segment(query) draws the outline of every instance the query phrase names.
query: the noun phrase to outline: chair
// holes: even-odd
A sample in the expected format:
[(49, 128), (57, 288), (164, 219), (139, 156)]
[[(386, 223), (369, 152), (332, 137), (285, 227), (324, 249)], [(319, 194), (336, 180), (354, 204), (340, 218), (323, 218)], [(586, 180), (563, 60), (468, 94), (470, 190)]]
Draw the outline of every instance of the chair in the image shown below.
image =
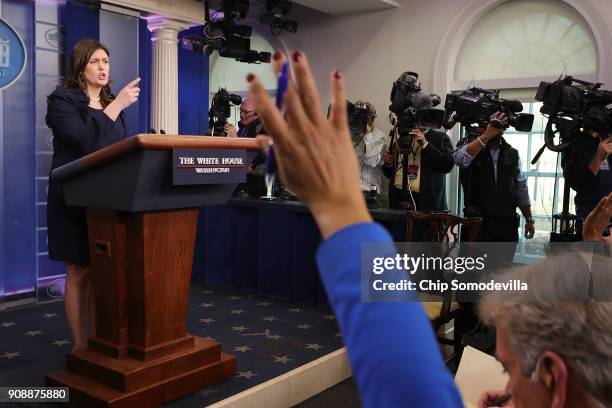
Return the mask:
[[(407, 211), (406, 216), (407, 227), (406, 234), (406, 242), (412, 242), (415, 222), (419, 222), (428, 225), (423, 241), (442, 244), (442, 258), (447, 257), (459, 241), (459, 225), (463, 228), (463, 242), (473, 242), (477, 239), (482, 222), (482, 218), (463, 218), (455, 215), (444, 213), (428, 213), (413, 211)], [(441, 296), (428, 294), (420, 294), (420, 299), (436, 333), (444, 325), (454, 320), (460, 311), (461, 305), (454, 301), (452, 291), (449, 287)], [(453, 332), (453, 340), (438, 336), (438, 341), (442, 344), (453, 345), (454, 357), (458, 358), (461, 353), (461, 341), (463, 333), (457, 333), (456, 328)]]

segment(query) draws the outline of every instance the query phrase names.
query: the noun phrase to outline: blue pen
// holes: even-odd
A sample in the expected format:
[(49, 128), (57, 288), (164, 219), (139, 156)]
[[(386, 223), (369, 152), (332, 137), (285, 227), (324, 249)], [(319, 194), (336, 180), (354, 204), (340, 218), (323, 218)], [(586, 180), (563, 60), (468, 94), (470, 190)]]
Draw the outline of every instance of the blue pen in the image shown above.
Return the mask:
[[(272, 198), (271, 192), (273, 186), (277, 167), (273, 145), (273, 141), (269, 140), (269, 147), (266, 158), (265, 167), (266, 174), (265, 175), (267, 190), (266, 198)], [(279, 110), (282, 110), (283, 98), (288, 86), (288, 70), (289, 66), (288, 63), (284, 63), (282, 67), (280, 77), (279, 75), (276, 97), (276, 105)]]

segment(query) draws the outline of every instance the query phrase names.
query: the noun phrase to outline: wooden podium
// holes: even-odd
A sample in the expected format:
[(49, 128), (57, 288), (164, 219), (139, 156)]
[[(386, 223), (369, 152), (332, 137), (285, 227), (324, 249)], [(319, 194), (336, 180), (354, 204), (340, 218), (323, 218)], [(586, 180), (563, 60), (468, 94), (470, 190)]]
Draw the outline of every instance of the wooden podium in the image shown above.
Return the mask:
[[(187, 307), (198, 212), (198, 208), (207, 205), (221, 205), (228, 201), (236, 183), (223, 184), (211, 183), (202, 175), (202, 184), (177, 185), (173, 180), (175, 149), (205, 149), (209, 152), (220, 151), (241, 151), (245, 158), (244, 167), (250, 163), (258, 148), (255, 140), (197, 136), (139, 135), (124, 140), (54, 170), (51, 177), (63, 183), (66, 200), (69, 205), (86, 207), (88, 227), (95, 309), (95, 335), (89, 339), (87, 348), (66, 354), (66, 370), (49, 374), (46, 378), (46, 386), (70, 386), (70, 405), (77, 407), (152, 407), (191, 393), (234, 375), (236, 368), (236, 357), (221, 352), (221, 344), (186, 333)], [(245, 173), (245, 169), (234, 165), (232, 171)]]

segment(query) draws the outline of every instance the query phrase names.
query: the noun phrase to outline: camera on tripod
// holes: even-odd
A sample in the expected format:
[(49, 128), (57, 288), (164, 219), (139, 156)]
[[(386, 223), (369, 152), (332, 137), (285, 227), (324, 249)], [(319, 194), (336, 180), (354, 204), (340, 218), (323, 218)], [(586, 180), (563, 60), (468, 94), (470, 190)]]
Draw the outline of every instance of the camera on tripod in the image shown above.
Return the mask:
[[(607, 136), (612, 129), (612, 111), (606, 106), (612, 103), (612, 92), (600, 89), (603, 84), (599, 83), (593, 83), (576, 79), (569, 75), (554, 82), (540, 82), (535, 99), (544, 103), (539, 112), (548, 116), (548, 121), (545, 131), (545, 146), (550, 150), (557, 152), (562, 152), (568, 149), (578, 135), (587, 130), (595, 131), (602, 135)], [(555, 133), (559, 133), (559, 143), (555, 144)]]
[(241, 96), (227, 92), (223, 87), (213, 96), (210, 110), (209, 111), (209, 134), (213, 136), (218, 136), (225, 135), (224, 127), (228, 123), (227, 120), (231, 115), (231, 105), (239, 106), (242, 102)]
[(397, 131), (398, 137), (398, 145), (401, 151), (405, 151), (411, 148), (413, 141), (410, 131), (415, 128), (424, 129), (436, 129), (442, 127), (444, 115), (444, 111), (432, 108), (440, 104), (440, 96), (433, 94), (426, 94), (422, 93), (420, 84), (417, 82), (418, 78), (418, 74), (414, 72), (405, 72), (400, 75), (397, 81), (394, 82), (390, 97), (391, 104), (389, 108), (393, 115), (392, 124)]
[[(482, 128), (491, 122), (492, 125), (500, 129), (505, 129), (510, 126), (514, 127), (517, 131), (526, 132), (530, 132), (532, 128), (535, 115), (519, 113), (523, 111), (523, 106), (521, 102), (517, 100), (507, 100), (499, 97), (499, 90), (485, 89), (473, 87), (458, 94), (454, 93), (447, 94), (445, 105), (445, 128), (450, 129), (458, 122), (467, 128), (473, 128), (474, 126)], [(491, 118), (497, 112), (502, 112), (506, 114), (509, 122), (505, 125), (498, 121), (492, 121)], [(468, 135), (473, 132), (467, 131)]]

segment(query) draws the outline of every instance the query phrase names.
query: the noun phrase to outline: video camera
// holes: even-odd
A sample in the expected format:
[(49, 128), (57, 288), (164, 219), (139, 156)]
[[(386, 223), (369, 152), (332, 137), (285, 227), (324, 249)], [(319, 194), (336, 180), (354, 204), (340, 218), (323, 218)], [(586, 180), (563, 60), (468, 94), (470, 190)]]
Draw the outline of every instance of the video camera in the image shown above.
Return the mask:
[(440, 96), (433, 94), (426, 94), (422, 93), (420, 84), (417, 84), (418, 74), (414, 72), (405, 72), (400, 75), (397, 81), (394, 82), (390, 97), (391, 104), (389, 110), (394, 114), (391, 123), (397, 131), (398, 137), (398, 145), (402, 151), (409, 149), (412, 144), (412, 136), (409, 132), (413, 129), (417, 128), (436, 129), (442, 127), (444, 115), (444, 111), (432, 108), (440, 104)]
[[(535, 115), (519, 113), (523, 110), (523, 106), (521, 102), (517, 100), (507, 100), (499, 97), (499, 90), (495, 90), (472, 87), (458, 94), (454, 93), (447, 94), (445, 105), (445, 116), (444, 125), (447, 129), (451, 129), (458, 121), (468, 129), (468, 135), (475, 133), (470, 131), (475, 129), (474, 126), (482, 128), (489, 124), (499, 129), (505, 129), (510, 126), (514, 127), (517, 131), (526, 132), (530, 132), (532, 128)], [(504, 112), (508, 117), (508, 124), (504, 126), (502, 122), (495, 120), (491, 120), (492, 115), (498, 112)]]
[[(554, 82), (540, 82), (535, 99), (544, 103), (539, 112), (548, 116), (548, 122), (544, 132), (545, 145), (550, 151), (562, 152), (568, 149), (575, 139), (575, 136), (587, 130), (595, 131), (602, 135), (607, 136), (612, 129), (612, 110), (606, 106), (612, 104), (612, 92), (600, 89), (603, 84), (599, 83), (593, 83), (576, 79), (569, 75)], [(561, 140), (556, 145), (554, 139), (557, 132)]]
[(209, 111), (209, 134), (213, 136), (218, 136), (225, 135), (224, 127), (228, 123), (227, 120), (231, 115), (231, 105), (239, 106), (242, 102), (242, 98), (238, 95), (229, 93), (224, 89), (222, 88), (213, 96), (210, 110)]
[(349, 124), (349, 128), (351, 133), (352, 139), (354, 144), (358, 144), (363, 138), (366, 133), (367, 129), (368, 117), (368, 112), (367, 108), (363, 107), (359, 107), (347, 100), (347, 111)]
[(253, 63), (270, 63), (272, 53), (250, 50), (251, 42), (252, 26), (237, 24), (238, 20), (246, 18), (249, 8), (249, 0), (205, 0), (205, 16), (204, 37), (184, 36), (181, 41), (183, 48), (196, 52), (200, 52), (210, 56), (217, 49), (220, 56), (235, 59), (240, 62)]

